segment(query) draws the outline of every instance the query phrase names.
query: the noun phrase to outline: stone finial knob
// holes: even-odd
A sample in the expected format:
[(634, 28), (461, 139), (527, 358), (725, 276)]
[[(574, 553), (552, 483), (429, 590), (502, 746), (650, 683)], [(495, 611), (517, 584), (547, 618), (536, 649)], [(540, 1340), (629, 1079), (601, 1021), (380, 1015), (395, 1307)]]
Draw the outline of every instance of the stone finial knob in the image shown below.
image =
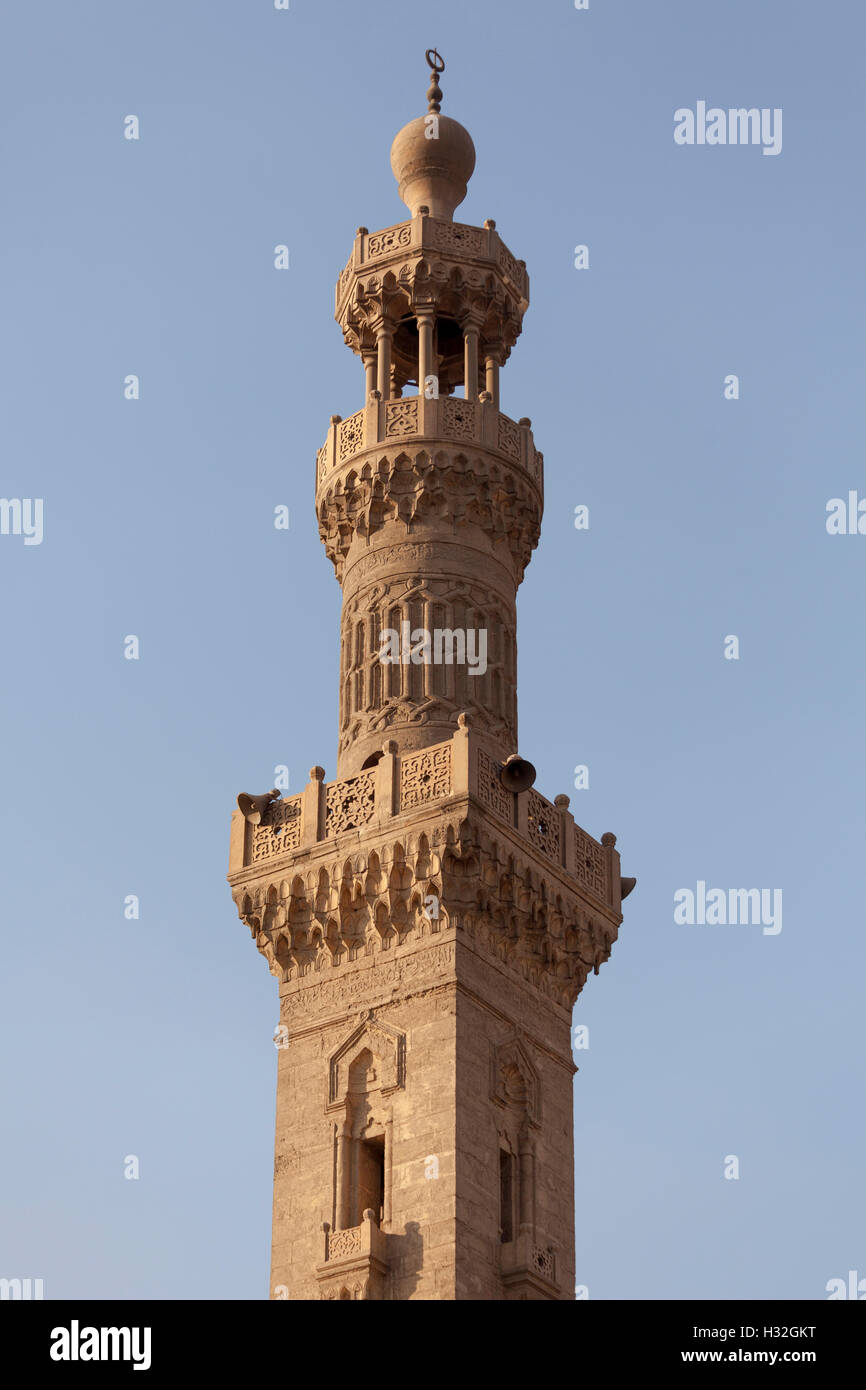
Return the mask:
[(427, 93), (429, 112), (438, 113), (441, 108), (441, 103), (443, 94), (438, 82), (438, 78), (445, 69), (445, 63), (438, 51), (434, 49), (428, 49), (425, 55), (426, 61), (431, 71), (431, 81)]
[(325, 776), (325, 769), (319, 766), (315, 766), (311, 768), (309, 773), (310, 781), (323, 781)]
[(491, 218), (485, 220), (483, 224), (484, 228), (490, 230), (496, 230), (496, 221)]
[(570, 799), (568, 795), (564, 794), (558, 794), (554, 800), (554, 805), (558, 808), (565, 810), (570, 806)]
[(458, 713), (457, 721), (458, 728), (464, 729), (468, 727), (469, 721), (467, 713), (465, 711)]
[(616, 843), (616, 835), (611, 832), (605, 832), (600, 839), (603, 846), (615, 847)]

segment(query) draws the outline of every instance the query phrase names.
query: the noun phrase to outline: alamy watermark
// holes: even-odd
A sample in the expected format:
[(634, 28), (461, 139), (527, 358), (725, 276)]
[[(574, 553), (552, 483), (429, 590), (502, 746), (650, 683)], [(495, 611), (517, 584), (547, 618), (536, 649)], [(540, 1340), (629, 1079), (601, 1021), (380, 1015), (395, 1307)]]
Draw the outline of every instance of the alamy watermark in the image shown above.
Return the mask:
[(8, 535), (23, 536), (25, 545), (40, 545), (43, 539), (43, 499), (39, 498), (34, 499), (0, 498), (0, 535)]
[(831, 535), (866, 535), (866, 498), (861, 498), (856, 490), (849, 490), (847, 500), (842, 498), (831, 498), (826, 505), (827, 518), (825, 523), (827, 533)]
[(13, 1278), (1, 1277), (0, 1282), (0, 1301), (29, 1300), (42, 1300), (44, 1296), (44, 1278)]
[(687, 888), (677, 889), (674, 895), (674, 920), (676, 924), (695, 925), (762, 925), (764, 935), (778, 935), (782, 929), (782, 889), (707, 889), (706, 882), (699, 880), (694, 891)]
[(763, 155), (777, 156), (782, 150), (782, 121), (783, 113), (781, 108), (728, 108), (708, 107), (706, 101), (698, 100), (694, 111), (690, 108), (678, 108), (674, 114), (674, 141), (679, 145), (761, 145)]
[(412, 629), (410, 621), (402, 621), (400, 631), (389, 628), (382, 631), (379, 637), (380, 646), (379, 655), (380, 662), (385, 665), (468, 665), (470, 676), (482, 676), (487, 670), (487, 629), (481, 629)]

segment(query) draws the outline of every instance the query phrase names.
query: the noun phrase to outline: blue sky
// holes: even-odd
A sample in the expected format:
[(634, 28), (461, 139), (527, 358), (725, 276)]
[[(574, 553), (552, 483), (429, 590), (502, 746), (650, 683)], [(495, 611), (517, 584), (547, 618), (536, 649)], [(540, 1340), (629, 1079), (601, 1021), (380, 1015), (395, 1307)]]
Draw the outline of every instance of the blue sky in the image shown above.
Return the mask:
[[(851, 1), (759, 0), (569, 3), (292, 0), (288, 13), (263, 0), (61, 4), (8, 6), (0, 66), (3, 189), (2, 496), (45, 499), (43, 544), (1, 535), (3, 688), (2, 1161), (0, 1275), (44, 1278), (46, 1297), (266, 1298), (268, 1289), (277, 989), (234, 911), (225, 879), (229, 816), (238, 790), (264, 790), (284, 762), (298, 791), (314, 763), (335, 769), (339, 593), (312, 514), (313, 465), (331, 415), (360, 408), (364, 378), (333, 321), (333, 288), (360, 223), (374, 230), (404, 219), (387, 158), (394, 133), (424, 108), (427, 46), (445, 54), (444, 109), (470, 129), (479, 159), (460, 220), (491, 218), (531, 275), (532, 308), (502, 380), (502, 410), (530, 418), (547, 467), (545, 527), (518, 600), (520, 743), (547, 797), (570, 791), (575, 818), (595, 835), (616, 831), (626, 873), (639, 877), (612, 960), (588, 983), (574, 1016), (591, 1030), (575, 1084), (578, 1279), (594, 1298), (822, 1298), (827, 1280), (865, 1269), (863, 1084), (864, 537), (826, 534), (827, 500), (866, 488), (863, 459), (863, 7)], [(673, 894), (695, 884), (783, 889), (784, 930), (676, 925)], [(673, 112), (697, 104), (783, 109), (783, 149), (676, 146)], [(275, 505), (291, 507), (290, 531), (272, 528)], [(140, 375), (141, 400), (123, 399), (126, 374)], [(273, 269), (275, 244), (289, 245), (291, 269)], [(590, 789), (573, 790), (574, 765), (589, 765)], [(140, 661), (123, 659), (125, 635), (140, 637)], [(573, 529), (575, 505), (590, 506), (590, 530)], [(122, 138), (127, 114), (139, 115), (141, 140)], [(140, 1180), (123, 1180), (126, 1154), (140, 1157)], [(140, 920), (124, 920), (125, 895), (140, 896)], [(574, 270), (574, 245), (590, 247), (590, 269)], [(723, 399), (727, 374), (740, 377), (740, 400)], [(740, 637), (740, 660), (724, 660), (726, 635)]]

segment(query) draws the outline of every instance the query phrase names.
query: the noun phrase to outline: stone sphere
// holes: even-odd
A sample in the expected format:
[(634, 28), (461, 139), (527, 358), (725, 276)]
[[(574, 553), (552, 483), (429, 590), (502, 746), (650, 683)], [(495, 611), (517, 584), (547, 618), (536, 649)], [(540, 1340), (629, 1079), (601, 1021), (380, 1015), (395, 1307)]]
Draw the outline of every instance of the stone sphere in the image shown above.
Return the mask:
[[(391, 167), (398, 184), (399, 194), (414, 218), (420, 207), (426, 205), (431, 216), (451, 219), (454, 209), (465, 199), (468, 182), (474, 170), (476, 157), (474, 144), (468, 132), (459, 122), (442, 115), (414, 119), (400, 130), (394, 139), (391, 150)], [(438, 139), (429, 137), (438, 129)]]

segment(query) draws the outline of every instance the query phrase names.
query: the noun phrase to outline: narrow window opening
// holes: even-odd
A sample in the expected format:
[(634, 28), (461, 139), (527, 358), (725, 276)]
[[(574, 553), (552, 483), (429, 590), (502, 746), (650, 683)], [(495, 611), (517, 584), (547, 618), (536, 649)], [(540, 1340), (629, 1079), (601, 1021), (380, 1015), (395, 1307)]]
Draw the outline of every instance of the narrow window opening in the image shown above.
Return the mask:
[(508, 1151), (501, 1149), (499, 1155), (500, 1181), (500, 1243), (507, 1243), (513, 1241), (513, 1157)]
[(360, 1141), (358, 1153), (358, 1218), (356, 1224), (360, 1224), (365, 1210), (372, 1208), (377, 1224), (381, 1225), (384, 1217), (385, 1165), (385, 1154), (384, 1135), (375, 1138)]

